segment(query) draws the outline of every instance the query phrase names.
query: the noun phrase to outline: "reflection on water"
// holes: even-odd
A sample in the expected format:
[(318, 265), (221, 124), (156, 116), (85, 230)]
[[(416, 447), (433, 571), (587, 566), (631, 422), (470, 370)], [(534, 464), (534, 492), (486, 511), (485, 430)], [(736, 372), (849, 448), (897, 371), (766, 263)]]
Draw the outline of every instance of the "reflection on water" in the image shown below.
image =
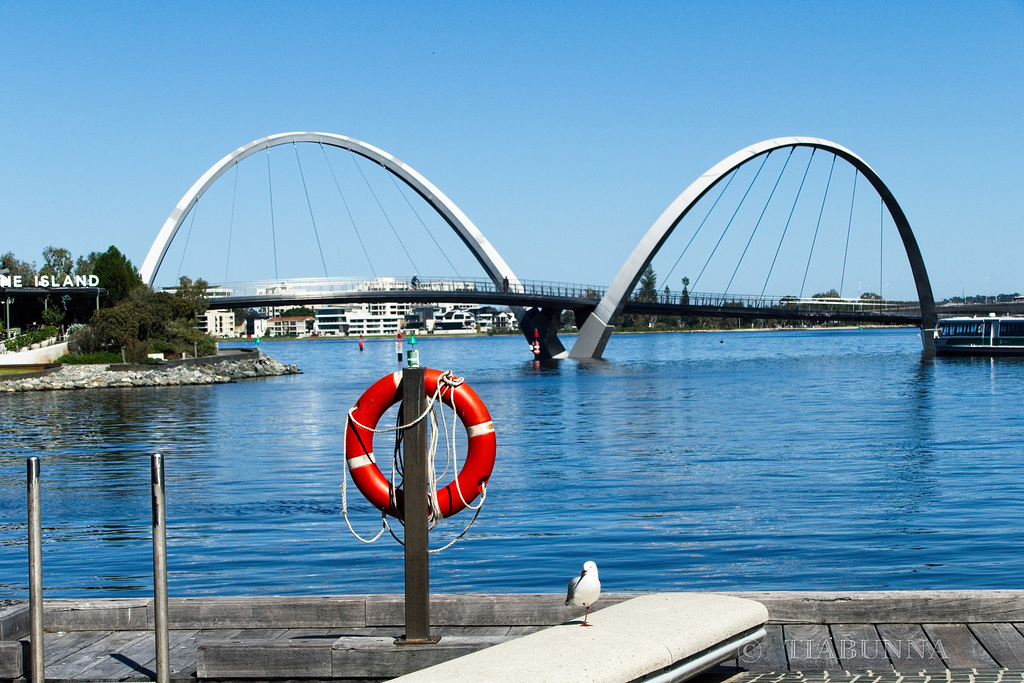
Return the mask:
[[(599, 563), (607, 590), (979, 588), (1017, 588), (1024, 565), (1015, 546), (1021, 530), (1024, 432), (1016, 410), (1024, 393), (1024, 363), (1014, 359), (923, 359), (913, 330), (615, 335), (605, 361), (534, 364), (520, 338), (420, 339), (423, 363), (463, 374), (488, 406), (496, 425), (500, 451), (485, 510), (467, 540), (431, 559), (431, 584), (436, 591), (558, 591), (586, 558)], [(389, 539), (367, 547), (350, 536), (340, 516), (341, 437), (346, 411), (369, 384), (397, 367), (391, 341), (368, 342), (362, 354), (352, 341), (275, 342), (265, 349), (282, 362), (298, 364), (305, 374), (218, 386), (0, 394), (0, 598), (26, 596), (25, 456), (42, 456), (45, 585), (53, 598), (112, 590), (134, 595), (150, 594), (149, 455), (161, 451), (167, 463), (171, 595), (402, 591), (402, 549)], [(374, 534), (380, 520), (356, 492), (348, 498), (354, 523), (363, 534)], [(459, 516), (434, 533), (437, 546), (459, 532), (467, 520)]]

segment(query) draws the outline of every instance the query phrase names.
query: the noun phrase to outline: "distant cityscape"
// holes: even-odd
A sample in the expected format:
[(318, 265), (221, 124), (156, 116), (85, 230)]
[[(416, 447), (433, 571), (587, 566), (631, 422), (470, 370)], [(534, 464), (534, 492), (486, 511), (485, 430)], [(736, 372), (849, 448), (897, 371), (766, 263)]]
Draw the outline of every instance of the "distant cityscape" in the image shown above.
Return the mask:
[[(375, 302), (346, 304), (317, 304), (302, 306), (298, 314), (296, 307), (270, 306), (242, 311), (210, 309), (198, 320), (199, 329), (216, 338), (293, 336), (298, 337), (351, 337), (394, 336), (401, 332), (452, 335), (518, 331), (518, 322), (511, 311), (488, 306), (439, 302), (428, 304)], [(223, 287), (209, 287), (206, 294), (210, 299), (233, 296), (233, 289)], [(367, 279), (360, 288), (371, 290), (382, 289), (385, 283)], [(290, 285), (286, 282), (277, 287), (258, 290), (258, 294), (273, 294), (275, 289), (288, 289)]]

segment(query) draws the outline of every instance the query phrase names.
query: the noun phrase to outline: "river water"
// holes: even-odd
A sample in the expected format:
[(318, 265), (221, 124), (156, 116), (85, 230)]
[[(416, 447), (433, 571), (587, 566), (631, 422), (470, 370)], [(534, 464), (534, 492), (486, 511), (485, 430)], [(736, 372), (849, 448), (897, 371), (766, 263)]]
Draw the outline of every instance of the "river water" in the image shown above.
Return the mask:
[[(603, 362), (534, 365), (522, 338), (421, 338), (418, 347), (422, 364), (463, 375), (486, 403), (497, 427), (499, 455), (482, 514), (462, 542), (431, 557), (431, 586), (437, 592), (559, 592), (587, 559), (598, 563), (605, 591), (670, 590), (1021, 588), (1024, 584), (1024, 464), (1024, 359), (923, 359), (916, 329), (614, 335)], [(363, 353), (352, 340), (264, 342), (263, 351), (305, 374), (212, 386), (0, 394), (0, 598), (27, 598), (25, 457), (41, 455), (44, 583), (48, 597), (151, 596), (149, 454), (162, 452), (167, 462), (168, 544), (171, 596), (402, 592), (402, 548), (388, 536), (369, 546), (351, 536), (341, 516), (342, 439), (344, 415), (367, 386), (398, 367), (393, 341), (369, 341)], [(381, 519), (350, 485), (350, 518), (362, 535), (375, 534)], [(431, 533), (433, 546), (448, 542), (469, 520), (464, 512)], [(377, 457), (389, 450), (378, 436)]]

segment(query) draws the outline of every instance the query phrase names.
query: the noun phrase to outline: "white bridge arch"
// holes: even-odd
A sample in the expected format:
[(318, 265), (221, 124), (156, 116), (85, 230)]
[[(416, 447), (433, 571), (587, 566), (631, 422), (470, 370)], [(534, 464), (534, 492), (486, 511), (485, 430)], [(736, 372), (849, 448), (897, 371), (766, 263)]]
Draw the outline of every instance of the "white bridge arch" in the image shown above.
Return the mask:
[[(511, 286), (518, 285), (519, 281), (506, 263), (471, 220), (445, 195), (417, 171), (386, 152), (359, 140), (335, 134), (318, 132), (293, 132), (273, 135), (254, 141), (232, 152), (215, 164), (186, 192), (162, 227), (150, 249), (140, 270), (143, 281), (152, 286), (171, 241), (198, 200), (220, 176), (245, 158), (274, 146), (300, 142), (310, 142), (345, 149), (378, 163), (404, 182), (428, 202), (433, 209), (438, 212), (468, 247), (496, 286), (502, 286), (505, 281)], [(524, 313), (523, 309), (517, 307), (512, 309), (520, 320)]]
[(665, 241), (686, 214), (717, 183), (738, 167), (763, 154), (786, 147), (810, 147), (828, 151), (850, 163), (871, 183), (889, 211), (902, 239), (916, 284), (922, 316), (922, 338), (926, 353), (933, 350), (932, 334), (937, 320), (934, 298), (920, 251), (905, 214), (884, 182), (865, 161), (848, 149), (828, 140), (805, 137), (783, 137), (760, 142), (737, 152), (715, 165), (683, 191), (662, 214), (639, 242), (594, 310), (588, 315), (568, 356), (572, 358), (600, 358), (620, 314), (643, 273)]

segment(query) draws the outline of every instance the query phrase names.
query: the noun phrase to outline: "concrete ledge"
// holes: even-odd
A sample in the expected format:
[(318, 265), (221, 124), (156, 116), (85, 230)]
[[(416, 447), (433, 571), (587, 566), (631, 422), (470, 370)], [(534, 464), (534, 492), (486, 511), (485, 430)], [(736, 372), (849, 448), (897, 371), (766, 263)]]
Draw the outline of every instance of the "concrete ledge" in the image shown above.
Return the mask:
[[(768, 610), (758, 602), (724, 595), (671, 593), (641, 596), (600, 610), (590, 616), (591, 628), (584, 628), (576, 621), (540, 631), (395, 679), (406, 683), (440, 681), (457, 683), (530, 681), (536, 683), (581, 680), (614, 683), (632, 681), (700, 656), (761, 627), (768, 619)], [(706, 661), (703, 666), (708, 668), (718, 662)]]
[(0, 679), (11, 679), (20, 678), (24, 673), (24, 664), (23, 643), (18, 641), (0, 641)]

